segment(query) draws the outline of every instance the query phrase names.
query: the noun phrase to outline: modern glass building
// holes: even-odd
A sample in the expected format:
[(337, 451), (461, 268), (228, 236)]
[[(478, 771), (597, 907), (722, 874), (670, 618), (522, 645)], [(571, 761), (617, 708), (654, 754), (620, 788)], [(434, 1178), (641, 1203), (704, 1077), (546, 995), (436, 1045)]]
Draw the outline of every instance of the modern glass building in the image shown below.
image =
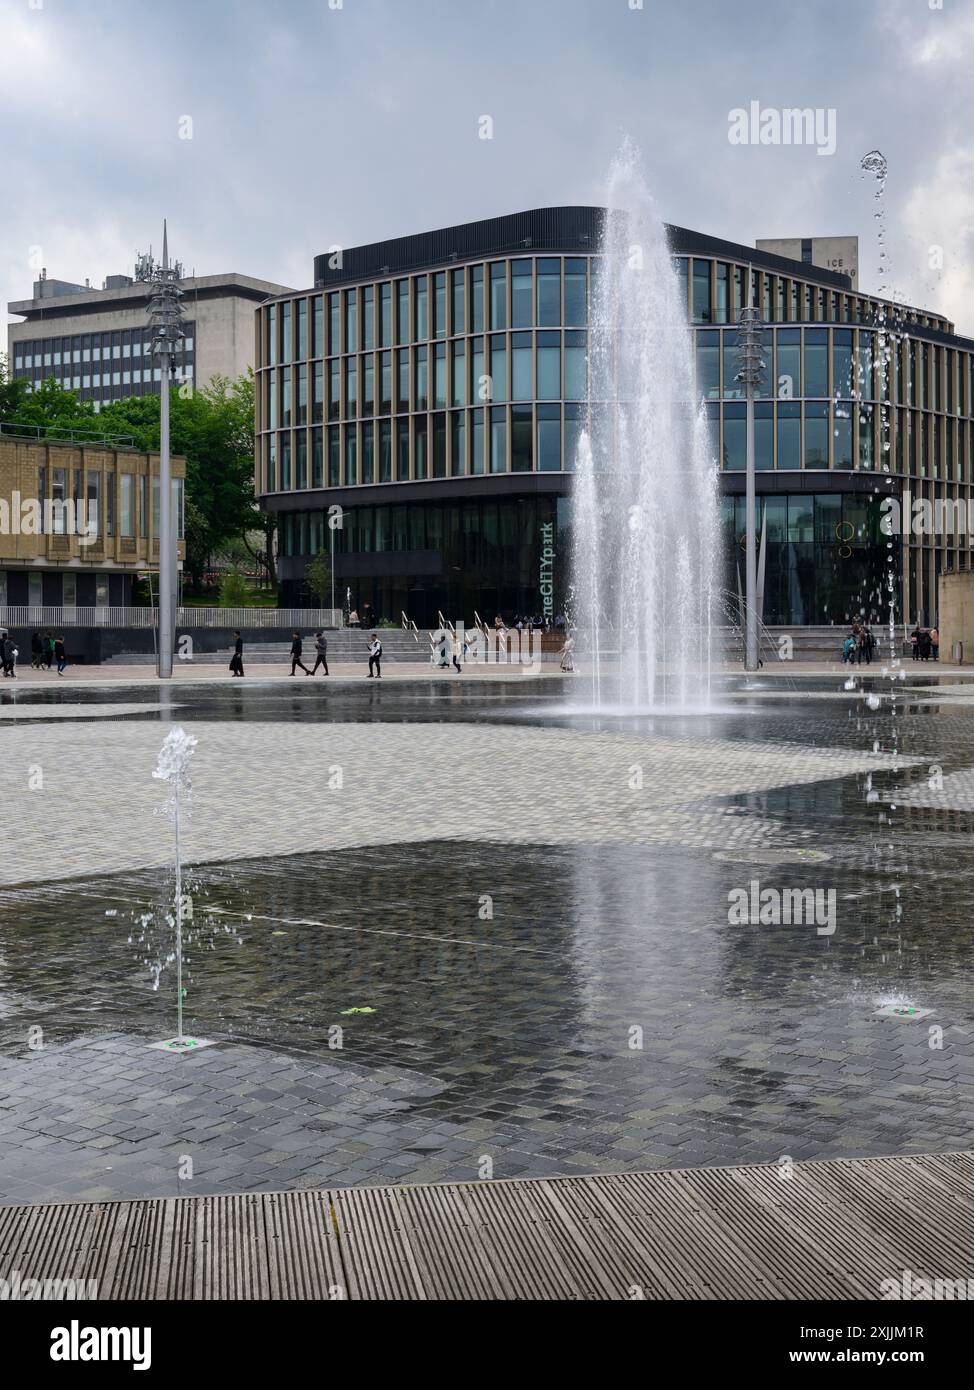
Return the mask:
[[(257, 488), (262, 507), (278, 513), (282, 605), (311, 602), (303, 577), (310, 559), (334, 541), (336, 593), (396, 621), (403, 612), (420, 625), (435, 625), (438, 610), (452, 619), (562, 611), (567, 601), (572, 466), (588, 400), (588, 322), (604, 211), (593, 207), (541, 209), (317, 256), (312, 290), (270, 299), (257, 310)], [(861, 611), (873, 621), (884, 613), (890, 539), (880, 531), (880, 501), (891, 493), (965, 509), (971, 490), (974, 341), (957, 337), (946, 319), (859, 293), (845, 275), (671, 226), (669, 236), (696, 341), (698, 394), (709, 419), (723, 505), (728, 589), (735, 589), (743, 526), (745, 403), (736, 376), (736, 325), (751, 271), (765, 329), (767, 371), (756, 405), (758, 492), (766, 527), (765, 622), (787, 624), (842, 623)], [(896, 536), (892, 541), (903, 618), (934, 617), (938, 573), (971, 566), (972, 537), (955, 526), (949, 534)], [(329, 532), (328, 508), (341, 507), (342, 526)]]

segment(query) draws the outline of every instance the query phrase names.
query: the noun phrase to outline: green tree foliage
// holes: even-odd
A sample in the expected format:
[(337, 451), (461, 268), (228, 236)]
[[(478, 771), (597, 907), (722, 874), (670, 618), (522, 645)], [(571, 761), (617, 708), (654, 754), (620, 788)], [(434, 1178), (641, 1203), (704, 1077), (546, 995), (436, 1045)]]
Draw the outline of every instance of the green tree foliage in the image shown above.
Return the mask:
[(219, 606), (226, 608), (233, 608), (246, 607), (250, 605), (252, 597), (250, 588), (239, 568), (233, 567), (222, 575), (219, 587)]
[(305, 576), (305, 582), (309, 590), (319, 600), (319, 606), (325, 606), (326, 600), (330, 603), (332, 588), (332, 577), (331, 562), (329, 552), (323, 549), (307, 565)]
[[(254, 491), (254, 378), (251, 372), (235, 381), (217, 377), (199, 391), (186, 386), (170, 389), (170, 446), (173, 453), (186, 457), (186, 518), (187, 568), (197, 584), (211, 557), (227, 544), (240, 539), (251, 550), (248, 533), (261, 532), (266, 555), (272, 554), (274, 522), (257, 509)], [(158, 452), (160, 442), (160, 404), (158, 395), (131, 397), (104, 407), (100, 412), (50, 379), (28, 394), (25, 382), (9, 380), (4, 365), (0, 362), (0, 422), (39, 428), (49, 437), (69, 429), (88, 431), (101, 437), (130, 441), (143, 451)]]

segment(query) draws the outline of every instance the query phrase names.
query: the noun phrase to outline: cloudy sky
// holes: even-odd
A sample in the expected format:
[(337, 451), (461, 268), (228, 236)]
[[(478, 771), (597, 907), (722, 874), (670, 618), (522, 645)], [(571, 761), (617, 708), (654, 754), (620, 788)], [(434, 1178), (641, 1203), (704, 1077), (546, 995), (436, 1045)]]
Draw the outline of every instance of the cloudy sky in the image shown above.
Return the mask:
[[(765, 236), (859, 234), (862, 287), (879, 286), (873, 187), (858, 171), (861, 155), (878, 146), (889, 160), (886, 200), (892, 285), (907, 302), (934, 307), (974, 337), (974, 129), (970, 117), (974, 0), (551, 0), (164, 0), (0, 0), (3, 208), (0, 273), (4, 302), (27, 297), (41, 263), (51, 277), (99, 284), (107, 273), (131, 273), (135, 250), (159, 246), (162, 216), (168, 215), (174, 251), (197, 274), (241, 271), (300, 288), (311, 284), (313, 255), (333, 244), (346, 246), (546, 204), (600, 203), (609, 160), (626, 132), (639, 146), (664, 219), (746, 244)], [(732, 145), (728, 114), (755, 101), (762, 107), (835, 110), (836, 152), (819, 156), (814, 145)], [(492, 139), (480, 139), (485, 115), (492, 119)]]

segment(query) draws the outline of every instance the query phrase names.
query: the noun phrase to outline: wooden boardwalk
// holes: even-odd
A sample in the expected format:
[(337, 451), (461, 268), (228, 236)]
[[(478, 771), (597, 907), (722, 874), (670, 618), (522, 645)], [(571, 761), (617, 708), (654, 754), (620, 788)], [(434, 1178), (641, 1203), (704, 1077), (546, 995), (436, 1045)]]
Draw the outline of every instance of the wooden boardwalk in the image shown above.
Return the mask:
[(974, 1279), (974, 1152), (798, 1163), (786, 1177), (773, 1165), (458, 1184), (340, 1189), (116, 1202), (0, 1207), (0, 1279), (97, 1280), (97, 1298), (110, 1299), (592, 1300), (877, 1299), (882, 1279), (899, 1279), (904, 1269), (928, 1279)]

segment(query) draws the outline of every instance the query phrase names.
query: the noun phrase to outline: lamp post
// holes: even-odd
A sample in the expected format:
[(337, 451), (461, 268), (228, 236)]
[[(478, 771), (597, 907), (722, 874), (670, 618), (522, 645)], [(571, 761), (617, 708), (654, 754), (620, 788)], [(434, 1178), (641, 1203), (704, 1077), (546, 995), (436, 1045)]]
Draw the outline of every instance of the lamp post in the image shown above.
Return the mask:
[(762, 327), (760, 313), (752, 298), (753, 270), (748, 270), (748, 304), (740, 310), (738, 329), (738, 371), (735, 379), (746, 387), (746, 438), (745, 599), (745, 671), (757, 671), (759, 662), (757, 587), (754, 402), (755, 390), (762, 382), (766, 366), (761, 354), (761, 337)]
[(176, 261), (170, 266), (168, 254), (167, 227), (164, 220), (162, 264), (155, 263), (150, 256), (142, 257), (139, 264), (140, 276), (152, 286), (148, 309), (152, 333), (153, 354), (159, 357), (161, 368), (160, 399), (159, 615), (158, 674), (160, 678), (171, 678), (173, 665), (176, 592), (176, 548), (172, 501), (170, 454), (170, 372), (175, 370), (174, 355), (184, 335), (181, 301), (182, 266)]

